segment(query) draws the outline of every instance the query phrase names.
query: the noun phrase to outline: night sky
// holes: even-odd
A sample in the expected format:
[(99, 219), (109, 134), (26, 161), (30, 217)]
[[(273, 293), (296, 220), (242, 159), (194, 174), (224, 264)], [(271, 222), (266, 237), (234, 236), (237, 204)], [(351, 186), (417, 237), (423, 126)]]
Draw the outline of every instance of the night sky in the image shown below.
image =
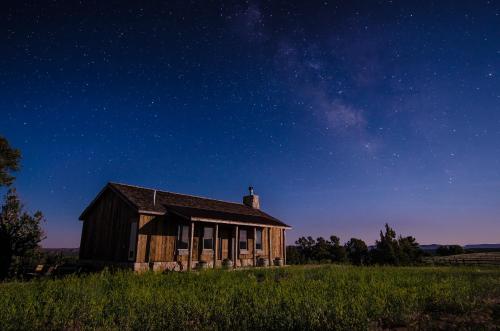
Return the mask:
[(108, 180), (238, 202), (252, 184), (265, 211), (295, 227), (287, 236), (290, 244), (301, 235), (321, 236), (340, 235), (342, 242), (357, 236), (372, 244), (386, 221), (399, 233), (415, 236), (420, 243), (500, 243), (500, 2), (488, 1), (333, 1), (280, 1), (236, 3), (182, 1), (149, 5), (123, 2), (40, 1), (25, 5), (20, 1), (0, 5), (0, 133), (24, 154), (15, 185), (29, 210), (41, 209), (47, 217), (45, 247), (78, 247), (81, 228), (78, 216)]

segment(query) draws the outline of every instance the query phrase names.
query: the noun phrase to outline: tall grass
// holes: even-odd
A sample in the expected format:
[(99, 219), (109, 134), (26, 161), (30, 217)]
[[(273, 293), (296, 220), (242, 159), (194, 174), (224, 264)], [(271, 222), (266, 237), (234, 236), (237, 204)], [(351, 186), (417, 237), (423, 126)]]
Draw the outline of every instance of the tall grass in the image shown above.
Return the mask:
[(103, 273), (81, 276), (72, 276), (58, 280), (0, 283), (0, 330), (85, 329), (127, 330), (138, 329), (177, 329), (212, 330), (239, 329), (302, 330), (323, 329), (350, 330), (408, 325), (423, 315), (440, 313), (467, 314), (481, 306), (486, 298), (500, 297), (500, 268), (468, 268), (424, 267), (418, 268), (324, 266), (311, 268), (298, 266), (279, 269), (255, 270), (232, 272), (219, 270), (196, 273), (172, 273), (168, 274), (148, 273), (138, 275), (129, 272)]

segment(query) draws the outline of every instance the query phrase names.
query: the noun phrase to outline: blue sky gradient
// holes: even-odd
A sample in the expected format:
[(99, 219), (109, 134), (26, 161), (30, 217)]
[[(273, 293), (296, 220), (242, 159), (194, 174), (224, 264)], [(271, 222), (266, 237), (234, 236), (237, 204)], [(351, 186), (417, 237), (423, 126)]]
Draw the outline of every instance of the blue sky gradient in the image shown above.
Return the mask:
[(0, 68), (0, 133), (23, 152), (22, 169), (15, 184), (29, 210), (41, 209), (47, 217), (45, 247), (75, 247), (79, 245), (81, 225), (78, 216), (108, 180), (239, 202), (250, 183), (261, 197), (261, 208), (295, 227), (288, 236), (289, 244), (302, 235), (322, 236), (339, 235), (343, 241), (357, 236), (372, 244), (386, 221), (400, 233), (415, 236), (420, 243), (497, 243), (500, 237), (500, 3), (491, 1), (441, 1), (395, 2), (333, 1), (315, 2), (261, 1), (228, 4), (175, 2), (147, 6), (123, 1), (114, 4), (97, 2), (73, 3), (61, 2), (3, 5)]

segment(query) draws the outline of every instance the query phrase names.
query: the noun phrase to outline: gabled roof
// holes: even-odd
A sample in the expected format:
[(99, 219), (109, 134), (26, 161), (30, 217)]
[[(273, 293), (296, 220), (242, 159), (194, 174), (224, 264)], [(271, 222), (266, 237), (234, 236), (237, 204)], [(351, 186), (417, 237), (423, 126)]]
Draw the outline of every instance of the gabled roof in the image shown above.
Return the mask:
[[(163, 215), (170, 212), (191, 220), (204, 220), (225, 221), (290, 228), (290, 226), (258, 209), (255, 209), (240, 203), (229, 202), (206, 198), (152, 189), (117, 183), (108, 183), (98, 196), (94, 200), (84, 211), (80, 217), (81, 220), (85, 219), (86, 215), (99, 198), (102, 193), (108, 189), (112, 190), (120, 196), (132, 207), (137, 210), (137, 213)], [(156, 203), (154, 198), (156, 191)]]

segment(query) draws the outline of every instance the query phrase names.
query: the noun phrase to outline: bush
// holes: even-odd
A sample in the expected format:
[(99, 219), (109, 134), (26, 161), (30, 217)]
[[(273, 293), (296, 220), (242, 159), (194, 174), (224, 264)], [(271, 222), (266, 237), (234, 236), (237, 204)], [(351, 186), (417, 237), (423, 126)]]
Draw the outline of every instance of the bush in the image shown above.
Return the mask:
[(464, 250), (462, 246), (456, 245), (450, 245), (448, 246), (439, 246), (436, 251), (436, 255), (441, 256), (446, 256), (463, 254), (464, 252)]

